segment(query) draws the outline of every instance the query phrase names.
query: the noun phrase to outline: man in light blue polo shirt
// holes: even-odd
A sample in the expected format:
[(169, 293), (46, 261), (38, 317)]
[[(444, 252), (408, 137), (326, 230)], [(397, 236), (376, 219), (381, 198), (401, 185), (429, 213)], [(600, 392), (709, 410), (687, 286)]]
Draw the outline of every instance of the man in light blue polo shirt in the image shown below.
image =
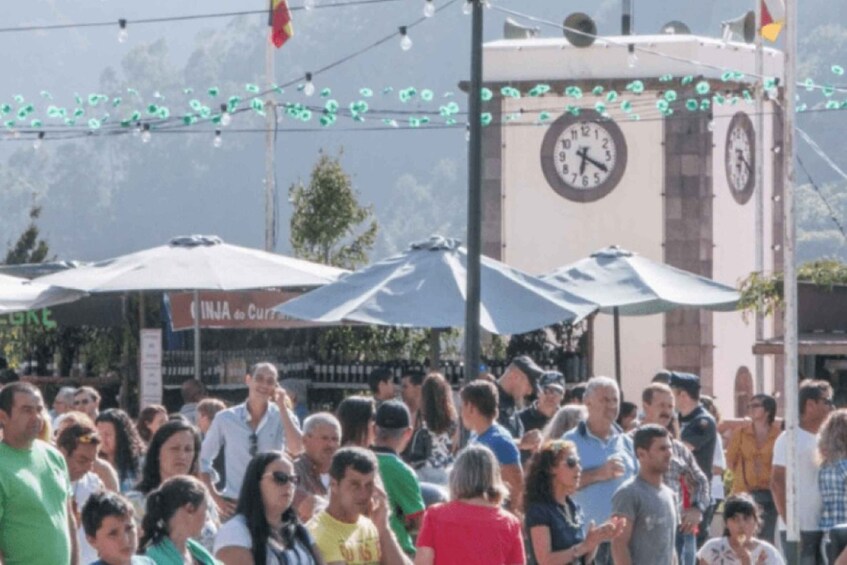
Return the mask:
[[(302, 451), (302, 434), (296, 422), (296, 417), (286, 406), (286, 394), (277, 382), (278, 375), (276, 367), (270, 363), (259, 363), (254, 366), (244, 379), (248, 388), (248, 396), (245, 402), (217, 413), (203, 441), (200, 454), (200, 477), (209, 489), (224, 519), (233, 513), (247, 466), (254, 455), (265, 451), (286, 450), (295, 456)], [(221, 450), (224, 450), (225, 486), (221, 493), (213, 486), (213, 462)]]
[[(588, 412), (586, 420), (579, 423), (577, 427), (565, 434), (564, 438), (575, 443), (583, 469), (579, 489), (573, 497), (582, 509), (587, 523), (602, 524), (612, 516), (612, 496), (619, 486), (637, 473), (638, 467), (631, 439), (614, 424), (619, 413), (620, 397), (617, 382), (607, 377), (594, 377), (588, 381), (583, 400)], [(612, 564), (609, 543), (599, 545), (595, 561), (597, 565)]]

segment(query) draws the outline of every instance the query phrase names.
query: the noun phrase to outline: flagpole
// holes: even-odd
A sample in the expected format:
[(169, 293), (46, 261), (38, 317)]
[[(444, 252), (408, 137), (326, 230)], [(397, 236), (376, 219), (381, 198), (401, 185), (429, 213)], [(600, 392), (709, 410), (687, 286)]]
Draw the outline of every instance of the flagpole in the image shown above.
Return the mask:
[[(271, 252), (275, 250), (276, 201), (275, 164), (274, 145), (276, 112), (273, 107), (274, 102), (269, 99), (265, 105), (267, 127), (266, 134), (265, 169), (265, 184), (264, 188), (265, 210), (265, 228), (264, 247), (266, 251)], [(265, 44), (265, 79), (267, 91), (272, 91), (275, 80), (274, 65), (274, 46), (269, 38)], [(270, 0), (270, 17), (273, 18), (273, 0)]]
[(787, 540), (799, 541), (797, 488), (799, 483), (797, 453), (797, 432), (799, 415), (798, 392), (797, 278), (795, 262), (796, 229), (795, 222), (795, 134), (796, 80), (798, 28), (797, 24), (798, 0), (785, 0), (785, 92), (783, 101), (784, 121), (784, 154), (783, 173), (785, 181), (784, 210), (784, 377), (785, 402), (784, 406), (787, 455), (786, 499), (787, 513)]
[[(755, 220), (755, 271), (761, 275), (764, 270), (764, 182), (763, 174), (764, 168), (764, 99), (765, 95), (764, 72), (764, 59), (762, 29), (762, 0), (754, 0), (755, 6), (756, 37), (755, 42), (755, 68), (758, 84), (755, 101), (756, 124), (755, 131)], [(755, 367), (756, 392), (761, 394), (765, 392), (764, 357), (756, 354)], [(764, 316), (761, 308), (757, 308), (755, 323), (755, 337), (756, 343), (761, 343), (764, 336)]]

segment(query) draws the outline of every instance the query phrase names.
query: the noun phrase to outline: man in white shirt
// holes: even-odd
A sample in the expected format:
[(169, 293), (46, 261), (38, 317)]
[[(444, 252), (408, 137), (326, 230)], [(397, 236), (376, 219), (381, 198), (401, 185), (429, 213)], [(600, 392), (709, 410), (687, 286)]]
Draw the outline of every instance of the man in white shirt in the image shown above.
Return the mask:
[(798, 514), (801, 538), (799, 543), (787, 541), (785, 521), (786, 511), (786, 469), (787, 461), (786, 448), (787, 438), (784, 430), (777, 439), (773, 448), (771, 491), (780, 517), (779, 526), (781, 543), (788, 565), (822, 565), (826, 563), (821, 552), (821, 542), (823, 534), (819, 527), (822, 503), (817, 479), (819, 467), (817, 461), (817, 433), (820, 427), (833, 408), (833, 389), (827, 381), (806, 379), (800, 383), (798, 399), (800, 414), (800, 425), (797, 431), (797, 460), (800, 480), (797, 484)]

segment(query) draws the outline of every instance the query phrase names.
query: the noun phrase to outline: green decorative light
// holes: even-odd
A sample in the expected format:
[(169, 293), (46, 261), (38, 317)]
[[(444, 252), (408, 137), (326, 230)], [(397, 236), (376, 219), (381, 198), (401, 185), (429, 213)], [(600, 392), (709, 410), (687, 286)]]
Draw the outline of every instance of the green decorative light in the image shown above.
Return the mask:
[(244, 89), (248, 92), (256, 94), (260, 92), (260, 89), (258, 85), (251, 83), (246, 83)]
[(44, 98), (48, 100), (52, 100), (53, 98), (52, 94), (49, 92), (45, 90), (40, 91), (40, 95)]
[(716, 94), (713, 98), (714, 98), (714, 103), (720, 106), (722, 106), (726, 101), (725, 97), (724, 96), (720, 94)]
[(845, 74), (845, 70), (842, 66), (838, 65), (832, 65), (831, 70), (832, 73), (836, 75), (841, 76)]
[(807, 109), (807, 104), (803, 103), (801, 103), (796, 106), (796, 111), (799, 112), (805, 112)]
[(633, 108), (632, 104), (629, 100), (626, 100), (622, 101), (620, 106), (622, 110), (626, 113), (628, 113), (632, 112)]
[(823, 94), (827, 97), (831, 97), (835, 92), (836, 91), (835, 87), (831, 86), (824, 86), (822, 90)]
[(480, 97), (482, 101), (489, 101), (493, 99), (493, 95), (492, 90), (486, 87), (483, 87), (480, 92)]
[(455, 102), (451, 102), (447, 104), (448, 111), (449, 109), (450, 114), (458, 114), (460, 110), (460, 109), (459, 105)]
[(490, 112), (486, 112), (481, 114), (481, 123), (483, 127), (485, 127), (491, 124), (493, 119), (492, 115)]
[(751, 94), (748, 90), (744, 90), (742, 93), (744, 99), (747, 103), (751, 103), (753, 102), (753, 98)]
[(545, 122), (550, 120), (551, 119), (551, 115), (550, 113), (545, 111), (540, 113), (538, 118), (540, 122)]
[(299, 119), (304, 122), (309, 122), (312, 118), (312, 114), (311, 110), (307, 109), (303, 109), (300, 113), (299, 115)]
[(546, 84), (536, 84), (527, 94), (532, 97), (536, 97), (541, 96), (549, 92), (551, 89), (550, 85)]
[(826, 106), (825, 106), (827, 110), (835, 110), (840, 109), (841, 104), (837, 101), (833, 100), (830, 100), (826, 102)]
[(510, 98), (517, 99), (521, 98), (521, 92), (517, 88), (506, 86), (501, 88), (501, 95)]
[(276, 84), (273, 84), (271, 90), (272, 88), (272, 91), (278, 94), (284, 94), (284, 89), (280, 86)]
[(207, 93), (209, 97), (216, 97), (219, 95), (220, 91), (219, 87), (214, 86), (209, 88), (208, 87)]
[(65, 124), (69, 126), (75, 126), (76, 124), (76, 119), (72, 118), (65, 118)]
[(764, 87), (767, 89), (772, 89), (777, 87), (777, 83), (778, 83), (777, 79), (774, 77), (769, 77), (765, 79), (764, 83)]
[(661, 99), (656, 102), (656, 107), (662, 112), (664, 112), (668, 110), (670, 106), (669, 107), (669, 102), (665, 99)]
[[(61, 117), (58, 107), (52, 105), (47, 107), (47, 113), (48, 117), (53, 118), (57, 118)], [(7, 112), (3, 112), (4, 114)]]
[[(197, 99), (193, 99), (189, 101), (189, 105), (194, 112), (199, 112), (200, 108), (204, 105)], [(152, 111), (148, 113), (154, 113)]]
[(659, 82), (660, 82), (664, 83), (673, 81), (673, 77), (674, 78), (672, 74), (664, 74), (659, 77)]
[(688, 111), (697, 111), (699, 108), (699, 103), (694, 99), (688, 99), (685, 104)]
[(434, 93), (432, 90), (428, 89), (423, 89), (420, 94), (421, 99), (424, 101), (429, 102), (433, 100), (434, 98)]
[(619, 99), (619, 95), (616, 91), (612, 90), (607, 93), (606, 97), (606, 101), (610, 103), (614, 103), (615, 102)]
[(250, 106), (255, 113), (261, 116), (265, 116), (265, 107), (264, 103), (261, 99), (255, 98), (251, 100)]
[(197, 118), (192, 114), (187, 114), (182, 117), (182, 121), (184, 125), (193, 125), (197, 120)]
[(73, 115), (76, 119), (77, 118), (84, 116), (85, 112), (83, 108), (76, 108), (74, 111)]
[(212, 112), (210, 107), (206, 106), (202, 106), (200, 109), (200, 116), (204, 119), (208, 119), (212, 116)]
[[(75, 94), (74, 96), (76, 104), (78, 105), (82, 105), (83, 104), (83, 100), (79, 94)], [(22, 103), (22, 98), (21, 101), (20, 103)], [(16, 100), (17, 102), (17, 98), (16, 96)]]
[(388, 87), (383, 88), (382, 92), (384, 96), (385, 95), (392, 93), (394, 90), (394, 88), (390, 86), (386, 86)]
[(187, 87), (183, 89), (183, 94), (188, 95), (193, 94), (194, 90), (192, 87)]
[(332, 93), (331, 89), (327, 87), (326, 87), (322, 89), (320, 93), (320, 97), (324, 98), (328, 98)]
[(581, 89), (577, 86), (566, 87), (565, 92), (566, 96), (571, 97), (577, 99), (582, 98), (583, 94)]
[(93, 130), (95, 130), (100, 129), (101, 125), (101, 121), (95, 118), (92, 118), (88, 120), (88, 127)]
[(684, 86), (693, 83), (694, 79), (695, 78), (691, 75), (686, 75), (680, 80), (680, 84)]
[(601, 114), (605, 114), (606, 112), (606, 107), (605, 103), (599, 101), (595, 103), (594, 107), (595, 111)]
[(21, 120), (22, 120), (26, 119), (27, 115), (26, 109), (22, 108), (18, 110), (17, 114), (17, 118)]
[(673, 102), (677, 100), (678, 98), (678, 93), (674, 90), (671, 89), (664, 92), (663, 96), (666, 101), (669, 102)]
[(732, 78), (737, 81), (740, 81), (744, 79), (746, 75), (745, 74), (745, 73), (738, 71), (734, 71), (736, 72), (733, 72)]
[[(132, 88), (127, 88), (127, 92), (137, 97), (137, 98), (141, 98), (140, 94), (139, 93), (136, 89)], [(78, 98), (77, 102), (78, 104), (82, 102)]]
[(457, 124), (457, 120), (454, 118), (447, 118), (444, 123), (449, 126), (453, 126)]
[(170, 117), (170, 113), (169, 108), (163, 106), (161, 107), (160, 107), (157, 113), (158, 117), (162, 119), (167, 119)]
[(112, 107), (115, 108), (121, 105), (122, 101), (122, 98), (120, 97), (115, 97), (112, 101)]
[(605, 90), (603, 86), (598, 85), (593, 88), (592, 93), (595, 96), (599, 96), (603, 94), (604, 90)]
[(36, 118), (32, 120), (31, 121), (30, 126), (34, 128), (39, 128), (43, 126), (43, 124), (41, 120)]
[(410, 117), (408, 120), (409, 127), (413, 128), (417, 128), (420, 127), (420, 122), (418, 118), (414, 117)]
[(812, 78), (808, 78), (804, 80), (804, 85), (807, 91), (812, 92), (815, 88), (815, 83)]
[(339, 104), (336, 100), (332, 99), (331, 99), (326, 102), (324, 107), (325, 111), (331, 113), (335, 113), (337, 112), (339, 108)]
[(130, 119), (133, 121), (137, 121), (141, 119), (141, 113), (138, 111), (134, 111), (132, 114)]
[(19, 105), (24, 104), (25, 100), (23, 96), (19, 94), (14, 96), (14, 101)]
[(711, 88), (709, 82), (704, 80), (697, 83), (695, 87), (695, 91), (701, 96), (709, 94)]
[(129, 119), (125, 119), (120, 121), (120, 126), (123, 128), (127, 128), (131, 127), (131, 122)]
[(707, 111), (711, 108), (711, 103), (709, 99), (702, 99), (700, 103), (700, 110), (703, 111)]
[(631, 82), (625, 87), (627, 91), (629, 91), (635, 94), (639, 94), (643, 93), (645, 89), (644, 84), (641, 80), (636, 80)]
[(420, 121), (421, 125), (425, 125), (430, 123), (430, 118), (426, 116), (422, 116), (420, 119)]
[(630, 114), (629, 117), (630, 120), (635, 121), (640, 121), (640, 119), (641, 119), (639, 114)]
[(722, 73), (721, 78), (722, 82), (727, 82), (731, 81), (734, 75), (732, 71), (726, 71)]
[(570, 114), (574, 116), (578, 116), (581, 114), (581, 110), (578, 106), (572, 105), (568, 105), (567, 110)]
[(231, 96), (228, 100), (227, 104), (228, 112), (231, 114), (237, 107), (241, 100), (240, 96)]
[(321, 116), (319, 122), (322, 127), (329, 127), (335, 123), (336, 119), (335, 115), (331, 114), (327, 115), (326, 114)]
[(359, 91), (360, 95), (364, 97), (372, 97), (374, 93), (372, 89), (368, 88), (361, 88)]
[[(154, 104), (150, 104), (147, 108), (147, 112), (149, 115), (153, 115), (157, 114), (158, 110), (158, 106)], [(198, 104), (199, 106), (199, 101)]]
[(7, 104), (3, 104), (1, 105), (0, 106), (0, 113), (1, 111), (3, 116), (11, 112), (11, 105)]
[(15, 123), (17, 123), (13, 120), (9, 120), (4, 122), (4, 126), (8, 129), (12, 129), (15, 127)]

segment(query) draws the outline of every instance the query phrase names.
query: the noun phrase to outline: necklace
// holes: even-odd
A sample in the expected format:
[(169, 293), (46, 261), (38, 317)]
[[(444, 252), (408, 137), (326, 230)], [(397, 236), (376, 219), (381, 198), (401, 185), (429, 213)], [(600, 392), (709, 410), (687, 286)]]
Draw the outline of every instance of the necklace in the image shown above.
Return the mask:
[(567, 498), (563, 504), (556, 502), (558, 508), (568, 526), (574, 529), (582, 529), (582, 523), (577, 514), (576, 516), (569, 500)]

